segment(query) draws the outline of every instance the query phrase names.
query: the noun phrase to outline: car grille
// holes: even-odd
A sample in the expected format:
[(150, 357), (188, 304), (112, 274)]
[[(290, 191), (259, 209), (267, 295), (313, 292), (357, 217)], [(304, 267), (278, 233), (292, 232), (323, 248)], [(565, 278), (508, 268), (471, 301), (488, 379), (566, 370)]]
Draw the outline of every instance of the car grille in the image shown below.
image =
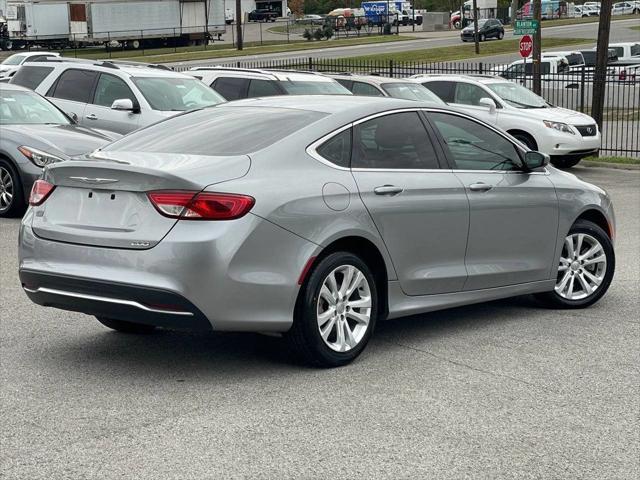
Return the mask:
[(575, 126), (575, 127), (583, 137), (591, 136), (595, 136), (598, 132), (597, 125), (588, 125), (584, 126)]

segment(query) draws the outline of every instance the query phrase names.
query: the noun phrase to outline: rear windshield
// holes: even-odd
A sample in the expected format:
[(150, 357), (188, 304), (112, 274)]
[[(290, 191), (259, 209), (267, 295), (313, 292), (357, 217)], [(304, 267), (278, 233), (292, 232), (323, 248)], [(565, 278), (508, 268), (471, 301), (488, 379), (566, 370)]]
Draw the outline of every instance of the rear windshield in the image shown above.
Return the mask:
[(135, 132), (105, 147), (104, 151), (146, 152), (218, 156), (242, 155), (258, 151), (267, 147), (324, 117), (323, 113), (310, 111), (264, 107), (235, 107), (231, 108), (218, 107), (204, 109), (177, 116)]
[(569, 65), (571, 66), (582, 65), (583, 63), (583, 56), (580, 54), (577, 53), (573, 54), (569, 54), (565, 56), (567, 59)]
[(19, 85), (30, 89), (35, 90), (49, 74), (53, 71), (54, 67), (26, 66), (22, 66), (10, 81), (10, 83)]

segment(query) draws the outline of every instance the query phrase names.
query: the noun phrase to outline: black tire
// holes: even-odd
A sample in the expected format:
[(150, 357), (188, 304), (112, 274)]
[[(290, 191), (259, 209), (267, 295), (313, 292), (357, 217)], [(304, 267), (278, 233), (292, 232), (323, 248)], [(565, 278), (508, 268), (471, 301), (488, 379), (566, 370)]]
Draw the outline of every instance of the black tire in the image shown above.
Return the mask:
[(528, 134), (524, 132), (513, 132), (515, 133), (511, 133), (511, 135), (530, 149), (533, 150), (537, 150), (537, 144), (534, 138), (532, 137)]
[(562, 169), (567, 169), (572, 167), (576, 165), (580, 162), (581, 158), (570, 158), (572, 157), (566, 158), (561, 157), (559, 158), (552, 158), (551, 163), (556, 167)]
[[(580, 219), (576, 221), (569, 231), (568, 235), (579, 233), (588, 234), (597, 240), (602, 247), (606, 258), (606, 269), (603, 280), (596, 290), (590, 295), (582, 299), (572, 300), (563, 297), (554, 290), (534, 295), (540, 303), (549, 308), (573, 309), (584, 308), (588, 307), (598, 301), (607, 291), (612, 281), (615, 269), (615, 254), (611, 239), (603, 229), (594, 223), (589, 221)], [(559, 272), (558, 279), (561, 275)]]
[[(13, 164), (9, 161), (0, 157), (0, 175), (5, 180), (0, 182), (0, 189), (8, 188), (4, 184), (10, 184), (12, 198), (3, 205), (3, 202), (0, 202), (0, 218), (9, 217), (21, 217), (24, 213), (26, 209), (26, 204), (21, 180)], [(7, 181), (7, 176), (10, 181)]]
[[(357, 256), (349, 252), (334, 252), (319, 260), (309, 274), (300, 291), (294, 315), (293, 327), (284, 335), (286, 340), (296, 355), (304, 362), (317, 367), (329, 368), (347, 365), (355, 359), (365, 348), (374, 330), (378, 314), (378, 299), (375, 278), (368, 266)], [(339, 352), (332, 349), (327, 345), (320, 334), (317, 317), (317, 307), (321, 289), (326, 278), (332, 271), (341, 266), (352, 266), (361, 271), (369, 285), (371, 301), (370, 319), (367, 329), (359, 343), (349, 350), (344, 352)]]
[(499, 39), (497, 40), (502, 40), (504, 37), (504, 32), (502, 31), (500, 31), (497, 38)]
[(155, 326), (135, 323), (119, 320), (102, 317), (96, 317), (99, 322), (103, 325), (109, 328), (122, 333), (135, 334), (149, 334), (153, 332), (156, 328)]
[(479, 38), (479, 42), (483, 42), (487, 39), (486, 38), (484, 34), (480, 34)]

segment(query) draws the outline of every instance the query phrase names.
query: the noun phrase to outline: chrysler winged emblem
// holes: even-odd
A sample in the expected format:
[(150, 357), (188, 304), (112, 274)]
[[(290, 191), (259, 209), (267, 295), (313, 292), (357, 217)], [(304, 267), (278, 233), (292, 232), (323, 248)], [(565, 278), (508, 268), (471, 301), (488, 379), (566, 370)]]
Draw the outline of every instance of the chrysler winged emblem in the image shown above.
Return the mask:
[(73, 176), (75, 177), (68, 177), (72, 180), (90, 184), (101, 184), (114, 183), (119, 181), (118, 179), (102, 178), (77, 177)]

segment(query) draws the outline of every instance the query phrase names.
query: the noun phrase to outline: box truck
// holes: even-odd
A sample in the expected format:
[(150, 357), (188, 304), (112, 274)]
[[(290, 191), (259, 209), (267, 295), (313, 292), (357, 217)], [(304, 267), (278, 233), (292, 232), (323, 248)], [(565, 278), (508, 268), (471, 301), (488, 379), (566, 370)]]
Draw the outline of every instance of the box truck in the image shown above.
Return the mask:
[(14, 48), (30, 44), (35, 44), (51, 48), (67, 46), (71, 44), (92, 44), (118, 42), (129, 48), (153, 47), (165, 44), (176, 45), (198, 44), (225, 32), (224, 0), (138, 0), (134, 1), (114, 0), (70, 1), (53, 0), (47, 1), (9, 0), (7, 5), (9, 34)]

